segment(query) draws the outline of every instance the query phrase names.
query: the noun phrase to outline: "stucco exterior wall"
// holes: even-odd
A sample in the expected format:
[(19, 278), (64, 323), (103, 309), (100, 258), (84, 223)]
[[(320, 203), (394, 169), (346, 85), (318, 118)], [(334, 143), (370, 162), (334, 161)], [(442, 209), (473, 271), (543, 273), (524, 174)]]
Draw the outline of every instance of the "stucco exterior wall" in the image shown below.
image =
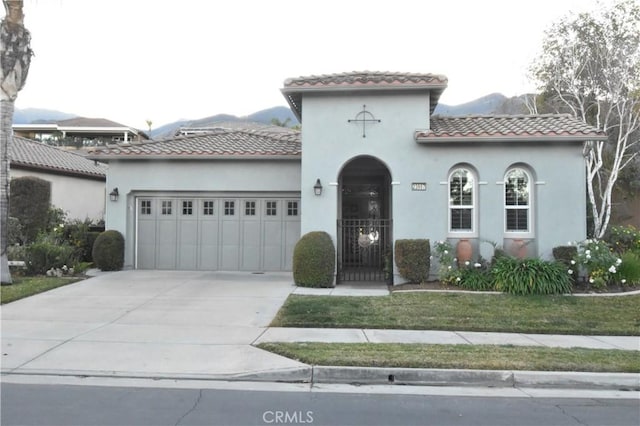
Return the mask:
[(92, 179), (87, 179), (57, 174), (46, 173), (16, 168), (11, 168), (11, 179), (20, 177), (33, 176), (51, 182), (51, 204), (55, 207), (60, 208), (67, 213), (68, 219), (77, 219), (82, 220), (89, 219), (95, 222), (105, 219), (105, 182)]
[[(106, 218), (106, 228), (120, 231), (125, 237), (125, 268), (133, 268), (134, 256), (135, 216), (135, 197), (140, 194), (173, 195), (179, 192), (187, 192), (191, 195), (218, 193), (259, 193), (273, 192), (298, 194), (300, 189), (300, 162), (296, 160), (252, 160), (244, 161), (240, 160), (184, 161), (156, 160), (152, 161), (110, 161), (107, 183), (107, 193), (117, 186), (121, 198), (116, 202), (107, 201)], [(301, 205), (302, 213), (305, 205)]]
[[(336, 243), (340, 171), (354, 157), (365, 155), (375, 157), (387, 166), (392, 180), (392, 197), (393, 239), (414, 238), (427, 238), (431, 240), (456, 239), (456, 235), (448, 232), (448, 174), (454, 166), (462, 164), (470, 166), (477, 172), (478, 187), (477, 208), (478, 221), (473, 242), (477, 256), (482, 240), (492, 241), (503, 247), (511, 243), (504, 231), (504, 175), (510, 167), (519, 164), (530, 170), (533, 178), (533, 242), (527, 246), (529, 254), (549, 258), (553, 247), (586, 238), (584, 167), (580, 144), (555, 143), (545, 144), (526, 142), (449, 144), (445, 145), (419, 144), (414, 141), (414, 131), (429, 127), (429, 94), (398, 95), (305, 95), (303, 101), (301, 194), (304, 211), (302, 217), (301, 234), (316, 230), (327, 231)], [(366, 138), (362, 138), (362, 124), (347, 123), (362, 110), (363, 106), (382, 122), (365, 124)], [(324, 189), (321, 196), (314, 196), (313, 185), (319, 177)], [(426, 183), (427, 191), (412, 191), (412, 182)], [(401, 279), (394, 273), (396, 284)]]

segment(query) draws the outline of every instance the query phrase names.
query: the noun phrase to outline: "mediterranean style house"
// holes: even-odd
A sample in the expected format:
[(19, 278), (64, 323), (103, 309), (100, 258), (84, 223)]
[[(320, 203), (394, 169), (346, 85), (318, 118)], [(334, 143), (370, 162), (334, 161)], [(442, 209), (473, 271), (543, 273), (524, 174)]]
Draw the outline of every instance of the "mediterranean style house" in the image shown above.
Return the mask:
[(402, 281), (392, 261), (395, 240), (422, 238), (470, 245), (474, 258), (497, 245), (518, 254), (550, 258), (553, 247), (586, 238), (585, 171), (582, 149), (585, 141), (604, 139), (606, 135), (567, 115), (456, 116), (451, 118), (432, 114), (448, 82), (443, 75), (378, 72), (357, 72), (287, 79), (281, 91), (302, 125), (301, 132), (279, 128), (224, 128), (160, 141), (125, 144), (96, 149), (90, 158), (108, 162), (107, 190), (121, 195), (117, 200), (107, 202), (106, 227), (123, 232), (126, 242), (125, 265), (132, 268), (164, 269), (235, 270), (256, 272), (291, 270), (293, 248), (301, 235), (311, 231), (327, 231), (337, 247), (336, 281)]

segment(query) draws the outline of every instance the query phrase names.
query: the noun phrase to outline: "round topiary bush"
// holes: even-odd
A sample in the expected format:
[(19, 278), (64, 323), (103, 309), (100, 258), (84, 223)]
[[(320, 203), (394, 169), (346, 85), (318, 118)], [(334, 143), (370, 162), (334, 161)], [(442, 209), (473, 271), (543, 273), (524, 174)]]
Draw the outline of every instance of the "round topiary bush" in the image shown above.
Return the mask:
[(314, 231), (306, 234), (300, 238), (295, 247), (293, 257), (293, 277), (296, 285), (304, 287), (334, 287), (334, 278), (336, 251), (331, 238), (326, 232), (318, 231)]
[(113, 230), (107, 230), (98, 235), (94, 243), (92, 251), (93, 265), (103, 271), (114, 271), (122, 269), (124, 262), (124, 237), (120, 232)]

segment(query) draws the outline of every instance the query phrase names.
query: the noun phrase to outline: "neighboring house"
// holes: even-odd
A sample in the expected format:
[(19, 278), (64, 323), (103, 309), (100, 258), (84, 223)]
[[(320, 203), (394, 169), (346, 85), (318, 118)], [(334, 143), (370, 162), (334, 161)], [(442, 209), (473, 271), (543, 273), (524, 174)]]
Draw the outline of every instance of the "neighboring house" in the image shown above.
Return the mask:
[[(291, 269), (291, 253), (297, 237), (310, 231), (327, 231), (337, 246), (337, 281), (384, 281), (396, 239), (463, 240), (472, 246), (475, 257), (493, 243), (518, 253), (550, 258), (553, 247), (586, 238), (585, 171), (582, 149), (585, 140), (606, 139), (606, 135), (567, 115), (433, 117), (432, 113), (448, 81), (442, 75), (363, 72), (304, 77), (286, 80), (282, 92), (302, 124), (302, 133), (243, 129), (223, 129), (162, 141), (96, 149), (91, 157), (109, 163), (107, 189), (118, 188), (123, 200), (107, 203), (107, 228), (120, 230), (126, 238), (125, 263), (129, 268), (269, 271)], [(394, 269), (394, 283), (403, 282)]]
[(14, 135), (49, 142), (54, 141), (62, 145), (72, 145), (77, 147), (103, 145), (115, 143), (124, 143), (150, 139), (145, 132), (106, 119), (98, 118), (91, 118), (78, 117), (51, 123), (13, 124)]
[(90, 160), (83, 156), (35, 141), (20, 137), (15, 135), (9, 149), (10, 167), (10, 178), (14, 179), (19, 177), (32, 176), (51, 182), (51, 204), (55, 207), (59, 208), (66, 212), (69, 219), (90, 220), (96, 222), (104, 219), (105, 201), (105, 186), (107, 166), (94, 160)]

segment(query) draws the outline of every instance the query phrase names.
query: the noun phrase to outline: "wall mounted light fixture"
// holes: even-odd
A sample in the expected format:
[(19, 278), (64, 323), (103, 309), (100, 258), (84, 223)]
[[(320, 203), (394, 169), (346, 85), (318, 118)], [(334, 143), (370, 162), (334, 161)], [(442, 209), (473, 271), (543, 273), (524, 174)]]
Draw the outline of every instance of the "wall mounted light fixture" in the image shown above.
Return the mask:
[(112, 202), (116, 202), (118, 200), (119, 196), (119, 192), (117, 187), (116, 187), (109, 193), (110, 199)]
[(314, 189), (314, 193), (316, 196), (320, 196), (322, 193), (323, 188), (319, 178), (318, 178), (313, 188)]

